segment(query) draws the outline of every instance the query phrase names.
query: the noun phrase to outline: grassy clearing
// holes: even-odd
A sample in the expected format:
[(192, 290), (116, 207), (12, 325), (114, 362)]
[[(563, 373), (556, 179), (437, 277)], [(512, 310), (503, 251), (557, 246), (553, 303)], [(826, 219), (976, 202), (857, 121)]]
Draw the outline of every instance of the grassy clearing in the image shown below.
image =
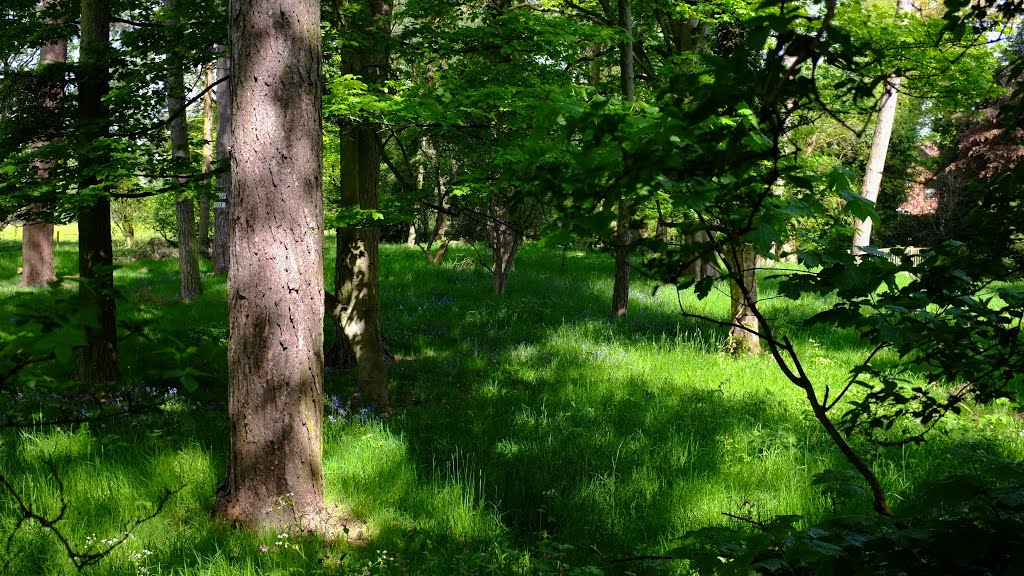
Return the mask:
[[(103, 423), (0, 433), (1, 469), (41, 510), (58, 510), (58, 480), (63, 483), (69, 512), (61, 526), (78, 546), (113, 538), (155, 505), (165, 490), (183, 488), (156, 518), (132, 530), (132, 537), (92, 574), (389, 574), (568, 573), (589, 565), (610, 573), (687, 573), (685, 562), (609, 563), (611, 559), (666, 551), (684, 531), (726, 521), (720, 513), (801, 514), (813, 521), (830, 513), (831, 505), (810, 482), (815, 473), (845, 465), (806, 411), (801, 393), (785, 381), (767, 356), (734, 360), (722, 354), (723, 330), (679, 317), (676, 293), (636, 280), (627, 320), (609, 320), (611, 261), (603, 255), (552, 252), (526, 246), (504, 296), (490, 295), (488, 278), (469, 249), (454, 246), (443, 266), (429, 266), (418, 251), (401, 246), (384, 246), (381, 273), (386, 334), (397, 357), (391, 379), (396, 411), (387, 421), (338, 411), (354, 384), (350, 373), (328, 373), (324, 453), (327, 496), (367, 522), (372, 540), (363, 546), (323, 542), (296, 533), (250, 535), (210, 522), (208, 513), (226, 463), (225, 277), (204, 274), (206, 296), (190, 306), (175, 302), (177, 265), (171, 260), (126, 263), (116, 271), (122, 317), (146, 320), (152, 341), (126, 340), (121, 355), (126, 380), (136, 385), (154, 367), (179, 361), (163, 349), (197, 346), (188, 362), (206, 373), (196, 394), (166, 391), (162, 411)], [(948, 447), (969, 447), (1019, 460), (1024, 453), (1021, 424), (1007, 406), (994, 406), (947, 422), (947, 431), (923, 446), (887, 449), (860, 446), (872, 459), (897, 510), (911, 506), (921, 485), (965, 464)], [(806, 366), (822, 385), (842, 381), (849, 366), (869, 352), (852, 332), (803, 327), (801, 322), (828, 303), (808, 297), (796, 303), (774, 299), (765, 309), (798, 342)], [(34, 524), (17, 532), (5, 569), (14, 574), (74, 572), (58, 542)], [(0, 241), (0, 318), (6, 326), (20, 300), (44, 302), (35, 294), (15, 289), (18, 244)], [(701, 303), (684, 293), (684, 307), (724, 318), (728, 297), (719, 293)], [(75, 273), (74, 245), (61, 242), (57, 273)], [(13, 501), (0, 498), (0, 528), (5, 535), (13, 523)], [(772, 280), (764, 281), (762, 296), (774, 295)], [(869, 511), (867, 499), (849, 504)], [(65, 374), (69, 367), (53, 366), (52, 374)]]

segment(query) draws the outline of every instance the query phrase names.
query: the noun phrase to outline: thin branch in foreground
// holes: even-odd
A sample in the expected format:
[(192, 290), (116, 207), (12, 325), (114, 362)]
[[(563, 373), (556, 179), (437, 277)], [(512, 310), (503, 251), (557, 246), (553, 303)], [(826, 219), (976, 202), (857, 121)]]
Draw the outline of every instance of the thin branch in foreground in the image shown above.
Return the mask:
[(34, 521), (52, 533), (59, 542), (78, 572), (101, 561), (128, 539), (136, 528), (160, 514), (171, 497), (182, 491), (186, 485), (173, 490), (165, 490), (151, 514), (138, 518), (126, 528), (118, 538), (114, 539), (104, 548), (93, 551), (91, 546), (83, 551), (77, 550), (67, 536), (58, 525), (64, 518), (69, 506), (65, 493), (65, 487), (51, 460), (47, 460), (46, 465), (57, 484), (60, 509), (56, 516), (48, 517), (34, 509), (32, 505), (24, 499), (6, 475), (0, 473), (0, 483), (16, 502), (19, 517), (6, 542), (6, 552), (9, 557), (14, 538), (17, 533), (26, 523)]

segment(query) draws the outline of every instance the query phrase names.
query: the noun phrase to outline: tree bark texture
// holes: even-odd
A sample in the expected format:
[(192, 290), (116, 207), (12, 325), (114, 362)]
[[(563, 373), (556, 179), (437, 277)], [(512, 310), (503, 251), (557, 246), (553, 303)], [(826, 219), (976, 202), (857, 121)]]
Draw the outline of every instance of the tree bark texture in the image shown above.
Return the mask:
[[(52, 212), (43, 205), (38, 208), (30, 211), (30, 220), (24, 224), (22, 235), (22, 276), (18, 286), (24, 287), (41, 288), (56, 279), (54, 257)], [(40, 51), (40, 69), (53, 64), (65, 63), (67, 59), (67, 40), (62, 40), (53, 44), (43, 46)], [(64, 95), (64, 83), (56, 83), (49, 88), (47, 97), (55, 108), (58, 104), (57, 99)], [(40, 160), (37, 164), (37, 176), (43, 180), (49, 176), (50, 160)]]
[[(78, 192), (83, 198), (78, 213), (79, 243), (79, 294), (84, 317), (90, 319), (85, 328), (86, 345), (80, 352), (77, 379), (87, 382), (107, 382), (115, 380), (118, 374), (117, 357), (116, 306), (114, 290), (110, 200), (103, 192), (85, 192), (101, 184), (95, 175), (82, 177)], [(107, 136), (109, 131), (108, 112), (103, 100), (109, 89), (110, 11), (109, 0), (82, 0), (80, 22), (80, 76), (78, 86), (78, 112), (79, 132), (85, 152), (82, 165), (102, 166), (110, 163), (109, 154), (94, 148), (96, 141)]]
[[(204, 96), (203, 121), (203, 138), (202, 157), (204, 173), (208, 173), (212, 170), (213, 152), (213, 96), (209, 89), (213, 82), (213, 64), (208, 64), (203, 69), (205, 87), (208, 89)], [(203, 193), (199, 199), (199, 216), (198, 220), (199, 250), (203, 257), (209, 257), (210, 253), (210, 195)]]
[[(337, 230), (337, 261), (335, 271), (335, 283), (339, 307), (339, 338), (344, 334), (355, 357), (357, 368), (357, 387), (363, 402), (385, 413), (389, 407), (387, 383), (388, 368), (380, 318), (378, 258), (380, 231), (376, 226), (360, 225)], [(373, 128), (368, 126), (349, 126), (342, 135), (342, 205), (353, 205), (365, 209), (375, 209), (378, 205), (377, 183), (379, 176), (380, 155)]]
[(316, 0), (239, 0), (232, 2), (229, 14), (232, 58), (232, 106), (231, 269), (229, 275), (229, 403), (230, 435), (228, 477), (218, 492), (216, 514), (223, 519), (249, 527), (291, 524), (316, 529), (324, 512), (322, 454), (323, 375), (323, 211), (321, 183), (321, 133), (320, 6)]
[(725, 246), (724, 255), (730, 275), (730, 320), (733, 325), (729, 332), (728, 350), (735, 355), (759, 353), (761, 349), (758, 321), (752, 310), (757, 303), (757, 293), (756, 272), (757, 254), (752, 244), (745, 244), (738, 246)]
[[(203, 288), (200, 275), (198, 254), (199, 249), (195, 218), (195, 201), (184, 192), (178, 192), (176, 207), (176, 228), (178, 239), (179, 271), (179, 299), (186, 302), (192, 301), (202, 296)], [(172, 157), (184, 163), (189, 159), (189, 143), (185, 99), (184, 77), (179, 54), (173, 49), (168, 55), (169, 71), (167, 80), (168, 102), (168, 113), (172, 119), (170, 125), (170, 134)], [(175, 0), (164, 0), (164, 6), (169, 11), (174, 11)], [(177, 178), (179, 186), (183, 187), (187, 185), (188, 179), (182, 176)], [(171, 19), (168, 24), (174, 27), (177, 23), (176, 19)]]
[(22, 275), (18, 285), (22, 287), (43, 288), (47, 286), (49, 282), (56, 279), (53, 246), (54, 225), (44, 220), (50, 216), (49, 211), (41, 210), (30, 213), (34, 221), (25, 223), (22, 232)]
[[(380, 230), (376, 225), (366, 223), (337, 230), (337, 253), (335, 273), (335, 284), (339, 310), (339, 339), (344, 332), (355, 355), (358, 373), (357, 386), (362, 401), (381, 412), (389, 411), (387, 350), (382, 334), (379, 294), (379, 274), (378, 270)], [(341, 136), (341, 203), (346, 206), (356, 206), (364, 210), (375, 210), (380, 207), (378, 190), (381, 158), (375, 126), (364, 124), (342, 125)], [(352, 20), (363, 38), (362, 43), (347, 54), (347, 72), (358, 75), (373, 90), (379, 90), (387, 78), (390, 56), (388, 48), (392, 5), (390, 1), (369, 2), (368, 12), (354, 15)]]
[[(230, 267), (230, 237), (231, 233), (230, 214), (231, 167), (230, 162), (225, 166), (226, 170), (218, 175), (217, 182), (219, 193), (214, 208), (214, 227), (212, 252), (213, 258), (213, 272), (217, 274), (227, 274)], [(226, 81), (219, 83), (216, 90), (217, 114), (216, 152), (218, 160), (222, 162), (230, 158), (231, 150), (231, 83)], [(229, 76), (231, 67), (231, 56), (224, 56), (217, 59), (217, 79), (221, 80)]]
[[(901, 78), (893, 77), (885, 80), (878, 116), (862, 184), (861, 197), (876, 203), (879, 194), (897, 109), (898, 90), (901, 83)], [(871, 219), (863, 220), (855, 219), (854, 224), (853, 252), (855, 256), (862, 253), (862, 247), (870, 245), (873, 223)], [(909, 0), (897, 0), (897, 14), (908, 12), (913, 8)]]

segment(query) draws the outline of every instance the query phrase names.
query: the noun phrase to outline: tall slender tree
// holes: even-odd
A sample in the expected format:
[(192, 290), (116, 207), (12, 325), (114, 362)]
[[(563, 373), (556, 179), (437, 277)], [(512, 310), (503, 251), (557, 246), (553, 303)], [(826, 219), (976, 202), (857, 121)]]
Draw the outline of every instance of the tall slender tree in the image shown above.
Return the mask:
[[(178, 242), (179, 266), (179, 298), (183, 301), (191, 301), (201, 296), (203, 292), (199, 266), (199, 249), (195, 218), (195, 203), (192, 197), (184, 191), (179, 191), (176, 203), (176, 223)], [(166, 83), (168, 94), (168, 112), (171, 119), (170, 130), (172, 157), (183, 164), (188, 162), (189, 154), (189, 142), (185, 101), (184, 75), (180, 55), (173, 48), (168, 56), (168, 75)], [(164, 0), (164, 5), (168, 12), (173, 14), (175, 7), (175, 0)], [(173, 16), (166, 24), (172, 29), (178, 25), (178, 19)], [(184, 175), (177, 178), (180, 187), (184, 187), (188, 180)]]
[[(380, 228), (370, 223), (338, 229), (335, 280), (337, 298), (332, 313), (339, 325), (339, 340), (344, 335), (355, 357), (358, 373), (358, 388), (366, 401), (384, 412), (388, 409), (387, 378), (388, 374), (387, 353), (381, 328), (378, 271)], [(341, 127), (341, 205), (368, 211), (378, 209), (381, 154), (375, 126), (367, 123), (347, 123)], [(387, 78), (390, 55), (388, 49), (392, 8), (391, 1), (373, 1), (362, 5), (351, 17), (349, 25), (359, 28), (353, 31), (363, 38), (361, 44), (343, 55), (348, 73), (360, 76), (366, 85), (378, 91)]]
[(84, 172), (79, 183), (80, 206), (78, 211), (80, 295), (83, 311), (93, 320), (86, 324), (86, 345), (79, 353), (78, 379), (85, 381), (108, 381), (116, 379), (118, 373), (117, 358), (116, 310), (114, 290), (110, 202), (95, 169), (110, 164), (110, 157), (103, 140), (109, 135), (109, 116), (104, 100), (109, 91), (109, 69), (111, 9), (109, 0), (81, 0), (81, 24), (79, 77), (78, 84), (78, 135), (81, 141), (80, 165), (94, 168)]
[[(612, 302), (612, 314), (617, 317), (627, 316), (628, 308), (630, 274), (631, 210), (627, 199), (623, 198), (619, 200), (616, 228), (614, 280)], [(618, 0), (618, 20), (623, 36), (619, 47), (620, 57), (620, 85), (623, 98), (630, 103), (635, 100), (634, 56), (633, 51), (633, 22), (631, 0)]]
[[(52, 212), (42, 205), (29, 211), (29, 219), (22, 230), (22, 275), (19, 285), (23, 287), (43, 287), (56, 278), (54, 262), (53, 244), (54, 226), (52, 220)], [(67, 63), (67, 39), (61, 39), (43, 46), (40, 50), (39, 66), (42, 73), (46, 75), (46, 68), (53, 65)], [(55, 108), (64, 93), (64, 83), (60, 81), (50, 81), (43, 84), (44, 92), (42, 96), (48, 107)], [(37, 162), (38, 174), (39, 178), (47, 178), (53, 161), (44, 159)]]
[[(203, 69), (204, 84), (207, 90), (203, 99), (203, 135), (202, 158), (203, 171), (208, 173), (212, 170), (213, 154), (214, 121), (213, 108), (213, 95), (210, 89), (213, 82), (214, 71), (212, 63), (207, 63)], [(208, 194), (202, 194), (199, 199), (199, 216), (198, 220), (199, 250), (204, 257), (209, 257), (210, 251), (210, 198)]]
[(320, 3), (316, 0), (240, 0), (233, 3), (230, 14), (232, 107), (231, 268), (229, 275), (229, 404), (230, 434), (228, 476), (219, 490), (216, 512), (223, 519), (254, 527), (283, 523), (312, 523), (324, 512), (322, 454), (324, 285), (323, 280), (323, 209), (321, 173), (321, 68)]
[[(877, 119), (861, 189), (861, 196), (872, 202), (877, 201), (880, 190), (890, 142), (896, 115), (898, 94), (901, 79), (898, 75), (885, 80)], [(873, 224), (871, 218), (863, 219), (855, 219), (854, 226), (853, 251), (855, 255), (862, 253), (862, 247), (870, 245)], [(908, 13), (914, 8), (909, 0), (897, 0), (897, 15)]]
[(213, 260), (213, 272), (219, 274), (227, 274), (230, 267), (230, 236), (231, 230), (230, 217), (231, 163), (226, 161), (230, 160), (231, 148), (231, 100), (231, 83), (225, 80), (230, 75), (231, 65), (230, 54), (218, 57), (216, 75), (219, 82), (216, 92), (217, 109), (216, 154), (224, 171), (218, 175), (218, 199), (214, 205)]

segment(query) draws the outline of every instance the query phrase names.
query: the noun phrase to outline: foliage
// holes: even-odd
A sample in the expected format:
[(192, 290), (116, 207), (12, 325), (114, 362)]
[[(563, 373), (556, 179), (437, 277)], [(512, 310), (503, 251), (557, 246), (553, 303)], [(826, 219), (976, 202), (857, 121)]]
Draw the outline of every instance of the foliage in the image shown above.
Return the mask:
[[(800, 516), (778, 516), (763, 522), (746, 516), (736, 517), (746, 525), (703, 528), (688, 534), (672, 554), (689, 559), (700, 574), (798, 574), (868, 576), (923, 573), (1009, 575), (1019, 573), (1024, 567), (1017, 551), (1022, 543), (1021, 535), (1024, 528), (1024, 478), (1019, 462), (964, 453), (974, 464), (960, 474), (928, 483), (922, 487), (922, 503), (897, 520), (874, 516), (840, 515), (811, 527), (800, 527)], [(823, 494), (833, 498), (857, 490), (848, 478), (827, 472), (816, 476), (815, 483), (823, 488)]]

